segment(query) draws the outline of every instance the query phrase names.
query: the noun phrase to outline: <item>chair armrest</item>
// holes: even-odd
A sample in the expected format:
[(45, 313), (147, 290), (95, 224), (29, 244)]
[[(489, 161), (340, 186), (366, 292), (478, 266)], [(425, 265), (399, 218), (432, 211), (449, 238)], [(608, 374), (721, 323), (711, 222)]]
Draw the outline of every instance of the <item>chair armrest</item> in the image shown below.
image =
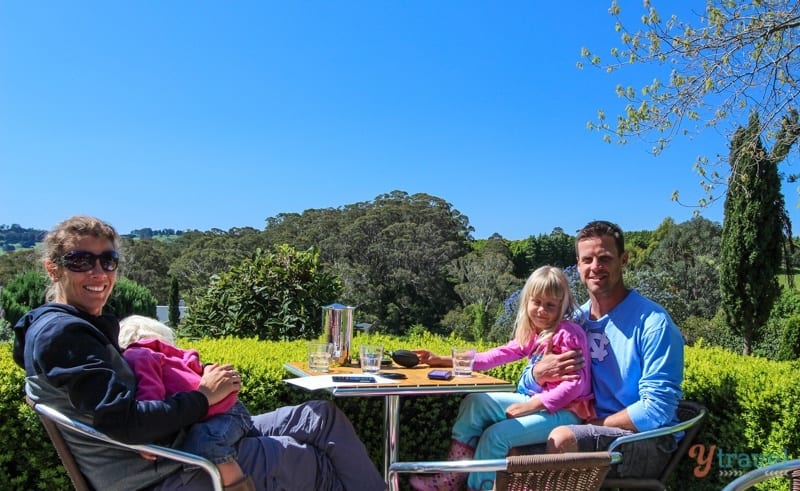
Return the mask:
[(493, 472), (502, 471), (507, 468), (507, 459), (491, 459), (487, 460), (471, 460), (449, 461), (424, 461), (394, 462), (390, 466), (386, 477), (389, 485), (389, 491), (399, 491), (399, 485), (398, 474), (403, 473), (428, 473), (451, 472), (461, 472), (465, 473), (474, 472)]
[(396, 473), (429, 473), (452, 472), (492, 472), (500, 470), (505, 470), (507, 466), (507, 458), (501, 459), (471, 460), (447, 461), (426, 461), (396, 462), (391, 464), (389, 468), (389, 474), (390, 476)]
[(200, 467), (210, 475), (215, 491), (223, 491), (222, 480), (217, 466), (205, 458), (176, 449), (150, 444), (127, 444), (114, 439), (88, 425), (70, 418), (56, 410), (42, 403), (36, 403), (34, 407), (35, 411), (58, 424), (62, 428), (107, 443), (112, 446), (121, 447), (137, 452), (145, 452), (176, 461)]
[[(400, 473), (428, 473), (451, 472), (489, 472), (501, 470), (506, 470), (509, 464), (509, 459), (513, 459), (513, 456), (500, 459), (470, 460), (448, 461), (422, 461), (396, 462), (390, 465), (389, 474)], [(588, 454), (582, 452), (568, 454), (539, 454), (541, 460), (550, 459), (554, 461), (563, 461), (571, 455), (578, 457), (582, 457)], [(610, 461), (612, 465), (621, 461), (621, 454), (617, 452), (611, 452)]]
[(786, 477), (791, 472), (800, 469), (800, 460), (791, 460), (770, 465), (752, 470), (742, 475), (724, 487), (722, 491), (743, 491), (748, 489), (760, 482), (766, 480), (776, 477)]
[(616, 438), (609, 446), (608, 451), (612, 452), (618, 447), (623, 444), (634, 442), (680, 432), (684, 431), (695, 425), (700, 423), (706, 415), (706, 411), (703, 407), (698, 414), (691, 418), (680, 422), (674, 425), (641, 432)]

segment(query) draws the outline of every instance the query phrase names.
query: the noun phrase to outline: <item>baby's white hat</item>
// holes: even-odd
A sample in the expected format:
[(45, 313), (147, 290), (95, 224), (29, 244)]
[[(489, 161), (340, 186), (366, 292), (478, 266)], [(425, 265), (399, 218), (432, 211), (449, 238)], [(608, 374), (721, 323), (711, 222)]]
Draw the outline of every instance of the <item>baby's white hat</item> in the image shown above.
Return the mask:
[(118, 341), (121, 348), (125, 349), (132, 343), (145, 339), (157, 339), (174, 346), (175, 342), (174, 330), (157, 320), (152, 318), (139, 315), (132, 315), (125, 318), (120, 321), (120, 329)]

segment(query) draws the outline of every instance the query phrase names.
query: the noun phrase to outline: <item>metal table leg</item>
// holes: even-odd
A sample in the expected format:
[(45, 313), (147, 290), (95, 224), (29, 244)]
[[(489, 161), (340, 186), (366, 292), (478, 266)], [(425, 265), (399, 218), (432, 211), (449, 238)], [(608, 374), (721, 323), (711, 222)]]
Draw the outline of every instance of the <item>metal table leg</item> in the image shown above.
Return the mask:
[[(385, 445), (384, 468), (384, 476), (388, 481), (389, 473), (389, 469), (392, 463), (397, 462), (399, 454), (398, 445), (399, 421), (399, 395), (387, 395), (385, 399)], [(390, 483), (390, 489), (398, 489), (396, 482), (394, 486)]]

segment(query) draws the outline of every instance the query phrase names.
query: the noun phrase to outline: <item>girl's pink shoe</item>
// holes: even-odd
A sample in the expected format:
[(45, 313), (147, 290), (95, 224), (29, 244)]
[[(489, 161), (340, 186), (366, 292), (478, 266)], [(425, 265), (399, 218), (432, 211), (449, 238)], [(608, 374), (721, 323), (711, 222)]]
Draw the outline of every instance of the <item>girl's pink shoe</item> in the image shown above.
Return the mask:
[[(458, 491), (462, 489), (467, 479), (468, 473), (458, 472), (450, 472), (424, 476), (416, 475), (411, 477), (409, 481), (410, 485), (417, 491)], [(453, 440), (448, 455), (447, 460), (451, 461), (464, 460), (470, 460), (474, 455), (475, 449), (459, 441)]]

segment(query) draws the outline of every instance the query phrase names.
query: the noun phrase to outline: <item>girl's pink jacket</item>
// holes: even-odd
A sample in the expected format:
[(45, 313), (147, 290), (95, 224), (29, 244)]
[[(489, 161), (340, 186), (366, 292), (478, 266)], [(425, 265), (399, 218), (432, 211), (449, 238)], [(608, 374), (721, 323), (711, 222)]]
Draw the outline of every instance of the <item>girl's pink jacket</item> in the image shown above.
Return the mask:
[[(590, 366), (589, 362), (578, 372), (580, 376), (577, 380), (545, 383), (539, 396), (540, 400), (547, 410), (551, 413), (563, 408), (569, 409), (586, 422), (597, 417), (594, 410)], [(481, 371), (525, 358), (535, 358), (536, 354), (538, 335), (534, 335), (530, 342), (523, 348), (514, 340), (503, 346), (490, 349), (484, 352), (477, 353), (473, 369)], [(556, 354), (580, 348), (585, 357), (590, 353), (587, 337), (582, 327), (571, 321), (563, 320), (559, 325), (557, 330), (552, 339), (552, 352)]]

